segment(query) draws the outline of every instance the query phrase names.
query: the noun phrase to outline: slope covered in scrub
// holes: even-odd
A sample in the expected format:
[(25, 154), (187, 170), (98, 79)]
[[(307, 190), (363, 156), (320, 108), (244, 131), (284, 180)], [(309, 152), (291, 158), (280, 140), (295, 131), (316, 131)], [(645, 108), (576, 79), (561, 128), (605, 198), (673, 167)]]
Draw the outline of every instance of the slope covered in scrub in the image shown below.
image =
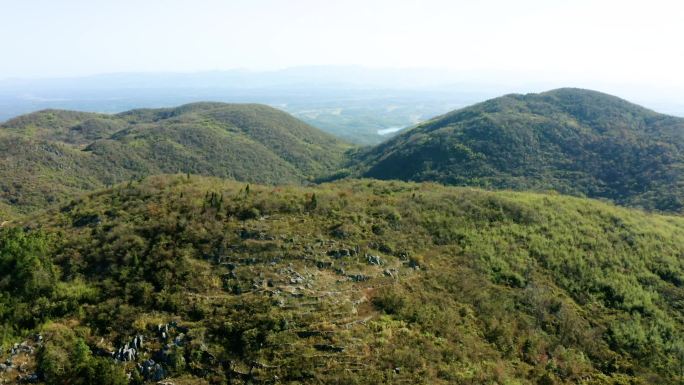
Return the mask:
[[(312, 187), (251, 185), (195, 176), (172, 175), (148, 178), (102, 190), (0, 230), (0, 270), (16, 272), (0, 280), (0, 321), (3, 349), (40, 332), (43, 342), (28, 341), (34, 353), (17, 353), (15, 360), (21, 359), (47, 383), (63, 383), (67, 378), (106, 383), (97, 373), (106, 373), (111, 384), (129, 373), (133, 383), (154, 382), (164, 378), (178, 384), (234, 383), (441, 384), (499, 383), (504, 384), (673, 384), (681, 382), (684, 281), (684, 218), (656, 215), (586, 199), (546, 194), (488, 191), (432, 185), (354, 179)], [(126, 360), (121, 348), (135, 346), (139, 337), (146, 341)]]

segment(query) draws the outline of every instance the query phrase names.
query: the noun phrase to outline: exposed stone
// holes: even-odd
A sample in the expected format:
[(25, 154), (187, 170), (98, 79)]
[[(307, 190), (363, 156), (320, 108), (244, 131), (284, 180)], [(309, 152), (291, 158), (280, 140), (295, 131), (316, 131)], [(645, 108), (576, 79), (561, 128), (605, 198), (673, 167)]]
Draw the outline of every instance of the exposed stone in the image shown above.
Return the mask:
[(15, 343), (11, 349), (10, 350), (10, 355), (13, 356), (18, 355), (16, 354), (23, 353), (32, 354), (34, 350), (32, 346), (28, 345), (25, 341), (21, 343)]
[(293, 284), (299, 284), (303, 283), (304, 279), (301, 277), (294, 277), (290, 279), (290, 283)]
[(184, 343), (185, 334), (181, 333), (179, 335), (174, 338), (173, 343), (178, 346), (182, 346)]
[(384, 264), (384, 261), (378, 256), (367, 254), (366, 253), (366, 258), (367, 262), (371, 265), (375, 265), (379, 266)]
[(395, 278), (398, 276), (398, 271), (395, 269), (385, 269), (383, 272), (384, 275), (388, 277)]
[(18, 379), (20, 383), (38, 383), (40, 380), (38, 374), (34, 373), (26, 375), (19, 375)]
[(138, 366), (138, 370), (145, 379), (149, 381), (159, 381), (163, 380), (166, 374), (162, 366), (151, 359), (148, 359)]
[(355, 274), (347, 276), (353, 281), (356, 282), (361, 282), (369, 280), (369, 277), (365, 275), (361, 274)]
[(134, 344), (135, 348), (139, 350), (143, 348), (143, 336), (141, 335), (137, 335), (134, 340)]
[(348, 257), (352, 255), (352, 254), (349, 249), (340, 249), (336, 250), (331, 250), (327, 252), (327, 255), (334, 258), (339, 258)]

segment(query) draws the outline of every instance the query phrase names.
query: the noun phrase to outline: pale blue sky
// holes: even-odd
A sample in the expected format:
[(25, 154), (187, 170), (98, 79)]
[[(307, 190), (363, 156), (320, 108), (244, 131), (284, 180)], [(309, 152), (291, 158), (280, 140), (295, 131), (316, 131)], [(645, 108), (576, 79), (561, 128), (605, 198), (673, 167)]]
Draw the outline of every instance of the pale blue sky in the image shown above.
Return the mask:
[(374, 67), (432, 67), (456, 70), (496, 71), (514, 76), (566, 79), (594, 79), (622, 83), (637, 83), (657, 86), (684, 85), (684, 7), (680, 1), (556, 0), (349, 0), (342, 1), (280, 0), (0, 0), (0, 78), (74, 76), (102, 73), (141, 71), (197, 71), (239, 68), (272, 69), (305, 65), (360, 65)]

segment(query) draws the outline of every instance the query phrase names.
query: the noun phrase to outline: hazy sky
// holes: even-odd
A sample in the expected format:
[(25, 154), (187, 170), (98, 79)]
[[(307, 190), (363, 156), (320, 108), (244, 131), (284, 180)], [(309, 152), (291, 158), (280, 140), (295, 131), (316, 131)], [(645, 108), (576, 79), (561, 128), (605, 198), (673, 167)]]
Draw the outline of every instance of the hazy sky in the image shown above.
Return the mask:
[(436, 67), (457, 70), (498, 71), (542, 78), (573, 79), (600, 79), (611, 82), (648, 84), (658, 86), (684, 85), (684, 1), (580, 0), (343, 0), (0, 0), (0, 78), (69, 76), (114, 72), (145, 71), (196, 71), (238, 68), (271, 69), (305, 65), (359, 65), (375, 67)]

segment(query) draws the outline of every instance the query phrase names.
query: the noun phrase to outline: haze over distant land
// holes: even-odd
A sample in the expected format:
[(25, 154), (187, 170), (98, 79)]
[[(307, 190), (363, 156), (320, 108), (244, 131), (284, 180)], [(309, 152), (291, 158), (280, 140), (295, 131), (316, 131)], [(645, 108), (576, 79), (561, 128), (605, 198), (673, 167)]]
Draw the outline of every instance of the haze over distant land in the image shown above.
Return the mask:
[(372, 144), (384, 140), (388, 129), (410, 126), (443, 113), (507, 93), (528, 93), (563, 87), (592, 89), (619, 96), (662, 113), (684, 116), (684, 51), (678, 48), (684, 28), (679, 16), (684, 13), (681, 3), (670, 0), (639, 1), (539, 0), (503, 1), (389, 0), (320, 2), (313, 0), (202, 1), (170, 0), (133, 1), (35, 0), (3, 4), (0, 42), (4, 59), (0, 61), (0, 121), (43, 108), (60, 108), (99, 112), (118, 112), (138, 107), (168, 107), (196, 101), (257, 102), (280, 108), (324, 130), (360, 144)]
[(13, 79), (0, 80), (0, 122), (19, 115), (43, 109), (64, 109), (95, 112), (115, 113), (135, 108), (152, 107), (169, 107), (187, 103), (207, 100), (236, 103), (264, 103), (284, 110), (326, 131), (360, 144), (373, 144), (382, 141), (402, 127), (407, 127), (454, 109), (464, 107), (502, 94), (535, 92), (570, 85), (594, 88), (620, 96), (657, 111), (684, 117), (684, 100), (677, 95), (684, 95), (684, 90), (672, 87), (664, 88), (592, 82), (567, 82), (563, 80), (528, 80), (533, 76), (514, 76), (510, 73), (419, 68), (414, 69), (372, 68), (357, 66), (309, 66), (270, 71), (231, 70), (181, 73), (177, 72), (121, 73), (65, 78)]
[[(185, 0), (107, 1), (59, 0), (4, 1), (0, 29), (4, 59), (0, 63), (0, 78), (81, 76), (102, 73), (137, 72), (189, 72), (236, 68), (269, 70), (307, 65), (359, 65), (377, 68), (445, 68), (456, 71), (483, 71), (509, 73), (514, 81), (524, 73), (527, 81), (538, 79), (561, 79), (574, 83), (583, 81), (640, 84), (668, 87), (684, 85), (681, 74), (684, 52), (678, 48), (684, 25), (681, 21), (682, 4), (672, 0), (639, 1), (635, 0), (574, 1), (546, 0), (503, 1), (391, 0), (356, 0), (323, 2), (315, 0), (280, 1), (276, 0), (204, 0), (200, 3)], [(565, 84), (592, 88), (589, 84)]]

